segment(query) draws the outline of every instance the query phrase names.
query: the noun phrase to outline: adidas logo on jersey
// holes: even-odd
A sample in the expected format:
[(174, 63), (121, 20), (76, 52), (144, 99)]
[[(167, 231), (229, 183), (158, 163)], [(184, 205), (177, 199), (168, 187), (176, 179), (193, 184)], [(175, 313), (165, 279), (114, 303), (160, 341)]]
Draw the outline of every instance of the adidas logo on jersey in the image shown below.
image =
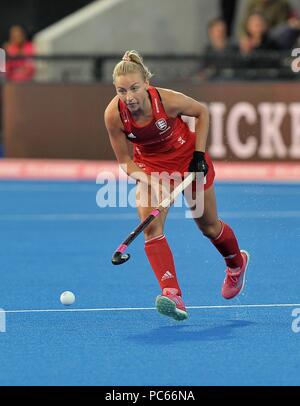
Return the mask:
[(136, 139), (136, 136), (132, 133), (131, 133), (126, 136), (131, 139)]
[(164, 281), (168, 279), (174, 278), (174, 277), (171, 272), (167, 271), (163, 276), (161, 279), (161, 281)]

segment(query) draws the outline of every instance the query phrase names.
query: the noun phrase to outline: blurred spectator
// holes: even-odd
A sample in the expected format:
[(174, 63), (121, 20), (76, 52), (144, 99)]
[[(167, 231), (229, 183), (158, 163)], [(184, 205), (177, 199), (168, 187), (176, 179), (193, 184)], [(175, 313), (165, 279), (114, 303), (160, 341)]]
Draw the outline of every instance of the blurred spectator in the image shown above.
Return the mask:
[(288, 24), (281, 24), (274, 28), (271, 32), (271, 34), (274, 39), (277, 43), (280, 48), (283, 49), (289, 49), (296, 45), (300, 37), (300, 19), (293, 17), (288, 20)]
[(259, 13), (263, 14), (268, 22), (268, 24), (270, 31), (270, 35), (277, 43), (280, 48), (284, 49), (288, 49), (292, 47), (296, 41), (300, 33), (300, 20), (295, 10), (291, 6), (287, 0), (248, 0), (248, 3), (245, 15), (242, 22), (242, 30), (245, 34), (247, 28), (246, 27), (249, 16), (254, 13)]
[(257, 12), (264, 15), (268, 21), (269, 27), (271, 29), (280, 24), (288, 21), (288, 19), (294, 17), (294, 15), (291, 7), (287, 0), (248, 0), (248, 2), (243, 20), (242, 27), (245, 32), (246, 28), (246, 22), (249, 16), (250, 15)]
[(215, 18), (209, 22), (208, 27), (208, 35), (209, 41), (205, 48), (203, 58), (203, 62), (201, 68), (201, 75), (205, 78), (213, 78), (222, 76), (225, 72), (225, 76), (226, 74), (225, 70), (231, 68), (231, 56), (238, 51), (238, 47), (231, 42), (228, 38), (227, 31), (227, 27), (225, 21), (221, 18)]
[(281, 74), (281, 60), (277, 43), (270, 37), (267, 20), (263, 14), (256, 12), (249, 15), (246, 24), (246, 32), (239, 38), (240, 54), (240, 69), (239, 73), (241, 78), (248, 80), (257, 79), (263, 79), (265, 80), (279, 78)]
[(263, 14), (256, 12), (249, 15), (246, 21), (245, 26), (245, 31), (241, 36), (239, 40), (240, 50), (241, 54), (246, 55), (251, 53), (255, 51), (270, 50), (274, 50), (278, 49), (277, 43), (270, 37), (270, 34), (267, 20)]
[[(9, 34), (9, 38), (8, 42), (4, 44), (4, 48), (7, 54), (7, 57), (29, 57), (34, 55), (34, 48), (33, 43), (28, 40), (26, 33), (24, 28), (18, 25), (10, 27)], [(8, 80), (20, 82), (28, 81), (32, 80), (35, 72), (33, 61), (28, 58), (23, 59), (12, 59), (7, 61), (6, 72), (6, 76)]]
[(215, 54), (225, 53), (229, 52), (233, 50), (234, 46), (228, 38), (227, 31), (227, 27), (225, 21), (221, 18), (215, 18), (209, 22), (208, 27), (208, 34), (209, 42), (205, 48), (205, 52)]

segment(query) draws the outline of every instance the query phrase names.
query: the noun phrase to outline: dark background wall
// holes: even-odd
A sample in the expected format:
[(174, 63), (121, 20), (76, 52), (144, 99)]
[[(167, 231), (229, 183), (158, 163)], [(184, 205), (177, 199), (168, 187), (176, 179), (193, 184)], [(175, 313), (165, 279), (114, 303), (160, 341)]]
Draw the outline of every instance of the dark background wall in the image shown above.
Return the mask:
[[(9, 82), (4, 88), (3, 96), (4, 106), (4, 148), (6, 157), (15, 158), (93, 159), (113, 159), (114, 155), (109, 142), (103, 119), (104, 110), (115, 93), (112, 85), (97, 84), (91, 85), (43, 84), (31, 84), (17, 85)], [(207, 83), (196, 85), (165, 83), (165, 87), (178, 90), (189, 95), (197, 100), (202, 100), (208, 102), (211, 112), (211, 131), (208, 140), (208, 149), (214, 159), (237, 161), (247, 159), (252, 161), (266, 159), (275, 161), (294, 160), (300, 161), (300, 134), (299, 130), (300, 110), (299, 96), (300, 86), (293, 83), (260, 83), (254, 84), (250, 83)], [(224, 115), (217, 114), (220, 109), (224, 111)]]
[(0, 11), (0, 46), (7, 40), (7, 34), (10, 26), (16, 24), (20, 24), (27, 28), (30, 37), (39, 31), (65, 17), (69, 14), (92, 2), (92, 0), (61, 0), (57, 1), (33, 0), (1, 0)]

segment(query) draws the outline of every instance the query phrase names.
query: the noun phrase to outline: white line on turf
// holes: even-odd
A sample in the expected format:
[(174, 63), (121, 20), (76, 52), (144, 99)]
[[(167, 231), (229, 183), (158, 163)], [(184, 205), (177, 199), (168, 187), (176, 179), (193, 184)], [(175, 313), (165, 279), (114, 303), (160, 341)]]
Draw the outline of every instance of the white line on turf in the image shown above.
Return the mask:
[[(138, 307), (136, 308), (101, 308), (63, 309), (43, 309), (21, 310), (5, 310), (5, 313), (10, 313), (14, 314), (19, 313), (35, 313), (74, 312), (106, 312), (129, 311), (140, 311), (155, 310), (155, 307)], [(225, 309), (262, 308), (275, 308), (300, 307), (300, 304), (247, 304), (243, 305), (213, 305), (209, 306), (205, 305), (201, 306), (187, 306), (187, 309)]]
[[(0, 215), (0, 221), (108, 221), (117, 219), (120, 220), (133, 220), (137, 218), (135, 212), (130, 213), (106, 213), (92, 214), (84, 213), (62, 214), (4, 214)], [(286, 218), (300, 218), (300, 211), (283, 211), (243, 211), (237, 212), (233, 211), (219, 212), (220, 217), (229, 218), (266, 219), (275, 218)], [(176, 213), (170, 213), (169, 218), (175, 220), (179, 220), (184, 219), (184, 213), (181, 211)]]

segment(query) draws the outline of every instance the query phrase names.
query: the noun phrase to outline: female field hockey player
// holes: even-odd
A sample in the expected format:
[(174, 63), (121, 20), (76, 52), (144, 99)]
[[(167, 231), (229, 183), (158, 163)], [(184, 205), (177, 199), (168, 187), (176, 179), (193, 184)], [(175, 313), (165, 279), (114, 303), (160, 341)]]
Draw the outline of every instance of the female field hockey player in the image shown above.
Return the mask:
[[(151, 87), (149, 81), (152, 75), (136, 51), (126, 51), (122, 59), (114, 68), (113, 81), (117, 93), (105, 110), (105, 123), (113, 150), (121, 167), (138, 182), (137, 197), (145, 187), (150, 198), (151, 188), (145, 182), (145, 173), (150, 179), (151, 173), (176, 172), (183, 174), (189, 172), (202, 173), (206, 178), (204, 189), (204, 210), (202, 216), (195, 219), (197, 225), (201, 231), (212, 243), (224, 258), (226, 265), (226, 275), (222, 288), (223, 298), (231, 299), (242, 291), (250, 254), (240, 249), (235, 234), (230, 227), (218, 218), (214, 188), (214, 168), (209, 155), (206, 151), (206, 144), (209, 126), (209, 115), (207, 107), (199, 102), (183, 94), (167, 89)], [(176, 320), (183, 320), (187, 318), (187, 312), (182, 297), (182, 293), (177, 279), (173, 256), (164, 233), (164, 224), (168, 213), (167, 209), (144, 230), (145, 242), (145, 252), (163, 293), (156, 298), (156, 307), (159, 312)], [(153, 209), (150, 204), (142, 206), (137, 198), (138, 217), (143, 221)], [(194, 117), (196, 121), (195, 131), (191, 131), (182, 116)], [(134, 156), (132, 160), (130, 153), (129, 142), (134, 144)]]

